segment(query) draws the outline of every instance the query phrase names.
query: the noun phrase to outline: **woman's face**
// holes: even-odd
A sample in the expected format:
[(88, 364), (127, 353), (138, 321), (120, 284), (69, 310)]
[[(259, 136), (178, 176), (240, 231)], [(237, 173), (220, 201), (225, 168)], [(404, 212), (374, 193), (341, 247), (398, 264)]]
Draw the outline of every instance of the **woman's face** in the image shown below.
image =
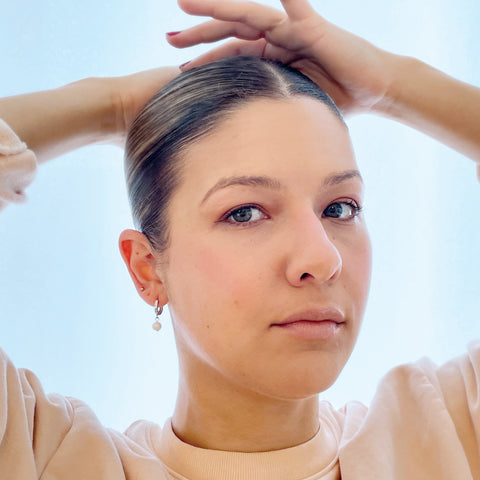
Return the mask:
[(370, 244), (363, 217), (357, 210), (362, 203), (362, 185), (346, 128), (321, 102), (305, 97), (286, 100), (256, 100), (243, 106), (206, 137), (190, 147), (185, 153), (181, 185), (173, 195), (169, 211), (170, 245), (158, 269), (167, 294), (178, 346), (182, 373), (197, 383), (205, 377), (259, 394), (280, 398), (305, 398), (328, 388), (338, 376), (354, 347), (365, 306), (370, 276)]

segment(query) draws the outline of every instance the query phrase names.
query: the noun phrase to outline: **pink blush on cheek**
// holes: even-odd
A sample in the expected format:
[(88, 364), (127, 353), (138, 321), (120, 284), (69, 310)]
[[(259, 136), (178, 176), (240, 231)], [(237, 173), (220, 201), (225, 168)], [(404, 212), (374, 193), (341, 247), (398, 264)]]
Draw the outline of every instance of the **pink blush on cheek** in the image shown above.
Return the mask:
[(218, 288), (229, 290), (234, 288), (236, 273), (233, 269), (239, 268), (238, 262), (227, 262), (225, 256), (219, 254), (218, 249), (207, 247), (208, 248), (203, 248), (198, 251), (195, 260), (195, 269), (197, 271), (207, 284), (220, 286)]
[(229, 252), (224, 255), (219, 254), (218, 248), (209, 247), (205, 247), (196, 252), (194, 265), (195, 267), (195, 274), (198, 275), (198, 281), (201, 282), (200, 288), (204, 291), (208, 291), (209, 296), (213, 300), (230, 303), (231, 307), (244, 308), (245, 299), (251, 297), (253, 289), (252, 274), (248, 267), (249, 262), (245, 262), (234, 256)]

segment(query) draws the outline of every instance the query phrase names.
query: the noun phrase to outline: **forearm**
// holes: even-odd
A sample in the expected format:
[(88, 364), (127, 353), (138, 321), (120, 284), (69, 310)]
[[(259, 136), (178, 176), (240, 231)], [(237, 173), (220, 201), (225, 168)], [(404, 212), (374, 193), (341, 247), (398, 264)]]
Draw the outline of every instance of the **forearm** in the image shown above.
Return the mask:
[(24, 142), (35, 152), (40, 162), (44, 161), (80, 147), (94, 143), (104, 142), (113, 137), (118, 130), (118, 123), (123, 120), (116, 118), (110, 91), (107, 79), (89, 78), (56, 89), (9, 97), (0, 99), (0, 118), (4, 119)]
[(480, 163), (480, 89), (452, 78), (445, 74), (415, 59), (407, 57), (392, 56), (392, 70), (394, 78), (386, 99), (377, 106), (377, 112), (399, 121), (423, 132), (445, 144), (477, 162)]

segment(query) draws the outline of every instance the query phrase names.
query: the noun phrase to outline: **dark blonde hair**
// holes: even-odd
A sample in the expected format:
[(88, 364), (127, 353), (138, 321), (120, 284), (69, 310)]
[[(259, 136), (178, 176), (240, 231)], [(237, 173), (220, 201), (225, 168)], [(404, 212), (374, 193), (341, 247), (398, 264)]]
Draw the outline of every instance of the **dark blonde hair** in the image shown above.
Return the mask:
[(199, 139), (207, 135), (227, 116), (246, 103), (260, 98), (283, 99), (299, 96), (312, 97), (327, 105), (335, 116), (343, 121), (341, 114), (329, 96), (313, 82), (298, 71), (279, 63), (253, 57), (231, 57), (195, 68), (178, 76), (158, 92), (143, 109), (132, 124), (127, 140), (125, 155), (125, 169), (128, 192), (135, 226), (146, 235), (155, 250), (161, 252), (168, 247), (168, 212), (169, 201), (180, 181), (182, 151)]

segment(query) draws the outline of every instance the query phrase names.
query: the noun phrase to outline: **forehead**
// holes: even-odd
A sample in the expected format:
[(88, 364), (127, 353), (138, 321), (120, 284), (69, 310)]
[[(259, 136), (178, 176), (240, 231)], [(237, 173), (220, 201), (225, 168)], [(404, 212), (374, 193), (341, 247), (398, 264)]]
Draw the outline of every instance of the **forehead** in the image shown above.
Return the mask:
[(183, 164), (182, 183), (188, 189), (195, 185), (198, 190), (208, 190), (212, 182), (223, 176), (236, 175), (268, 175), (287, 179), (296, 176), (328, 176), (331, 172), (357, 168), (347, 128), (335, 114), (324, 104), (317, 100), (306, 97), (297, 97), (289, 99), (260, 99), (245, 104), (230, 114), (216, 126), (212, 132), (187, 148), (182, 155)]

